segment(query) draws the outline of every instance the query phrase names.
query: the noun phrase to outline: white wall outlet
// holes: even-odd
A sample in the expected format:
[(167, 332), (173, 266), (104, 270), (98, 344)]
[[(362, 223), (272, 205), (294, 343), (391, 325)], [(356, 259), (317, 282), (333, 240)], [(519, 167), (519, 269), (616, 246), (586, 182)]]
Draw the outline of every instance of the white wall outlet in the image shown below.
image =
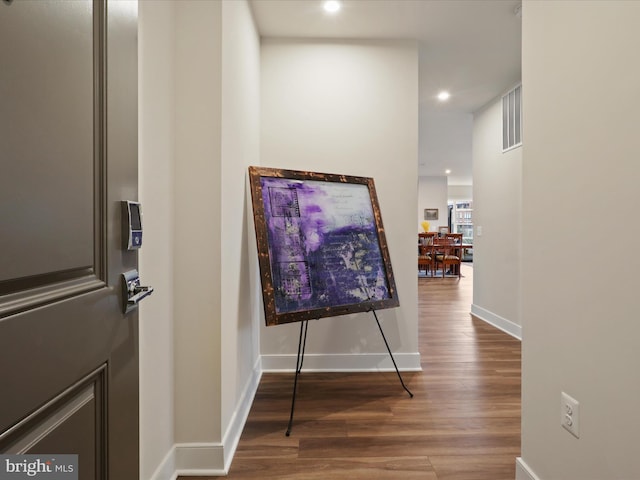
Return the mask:
[(579, 402), (564, 392), (561, 392), (561, 425), (573, 435), (577, 438), (579, 438)]
[(476, 235), (478, 236), (482, 236), (482, 226), (476, 226)]

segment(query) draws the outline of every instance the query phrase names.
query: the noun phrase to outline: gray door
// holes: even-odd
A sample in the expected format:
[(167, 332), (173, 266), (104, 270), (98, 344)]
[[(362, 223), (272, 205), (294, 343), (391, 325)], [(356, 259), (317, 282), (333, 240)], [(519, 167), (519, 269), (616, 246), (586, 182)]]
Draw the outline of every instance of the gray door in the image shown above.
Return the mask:
[(79, 454), (79, 479), (128, 480), (138, 479), (138, 337), (137, 313), (122, 314), (119, 274), (137, 267), (137, 253), (121, 249), (120, 200), (137, 198), (137, 5), (130, 1), (54, 1), (0, 0), (0, 453)]

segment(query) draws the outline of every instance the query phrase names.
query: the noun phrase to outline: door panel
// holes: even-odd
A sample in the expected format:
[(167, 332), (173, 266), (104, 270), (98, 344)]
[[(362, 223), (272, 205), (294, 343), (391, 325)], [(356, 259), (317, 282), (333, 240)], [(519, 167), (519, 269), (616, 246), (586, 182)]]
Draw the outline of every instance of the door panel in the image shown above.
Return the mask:
[[(12, 252), (0, 271), (0, 282), (20, 278), (93, 266), (93, 85), (93, 20), (91, 4), (87, 2), (16, 2), (0, 10), (0, 30), (9, 43), (4, 43), (2, 65), (0, 128), (2, 132), (3, 187), (0, 193), (2, 217), (11, 227), (5, 229), (0, 237), (0, 252)], [(11, 48), (6, 45), (19, 46), (19, 55)], [(62, 223), (68, 228), (58, 228)], [(28, 23), (32, 28), (24, 29)]]
[(106, 444), (106, 433), (103, 415), (105, 411), (104, 382), (106, 366), (104, 366), (51, 401), (15, 426), (7, 437), (4, 452), (15, 454), (43, 454), (62, 451), (76, 453), (81, 461), (79, 479), (104, 479), (105, 451), (102, 445)]
[(122, 250), (120, 201), (137, 199), (137, 3), (130, 1), (8, 1), (0, 2), (0, 112), (0, 383), (0, 453), (79, 454), (80, 479), (131, 480), (138, 478), (138, 340), (137, 311), (123, 315), (120, 294), (120, 274), (137, 267), (137, 252)]

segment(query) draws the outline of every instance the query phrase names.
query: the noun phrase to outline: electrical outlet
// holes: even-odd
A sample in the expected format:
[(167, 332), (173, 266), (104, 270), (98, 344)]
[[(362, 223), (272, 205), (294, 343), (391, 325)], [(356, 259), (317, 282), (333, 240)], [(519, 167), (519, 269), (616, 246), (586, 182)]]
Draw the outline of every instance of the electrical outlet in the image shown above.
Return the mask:
[(561, 425), (568, 431), (577, 438), (579, 438), (579, 402), (564, 392), (561, 392)]
[(482, 236), (483, 232), (482, 231), (482, 226), (476, 226), (476, 235), (478, 236)]

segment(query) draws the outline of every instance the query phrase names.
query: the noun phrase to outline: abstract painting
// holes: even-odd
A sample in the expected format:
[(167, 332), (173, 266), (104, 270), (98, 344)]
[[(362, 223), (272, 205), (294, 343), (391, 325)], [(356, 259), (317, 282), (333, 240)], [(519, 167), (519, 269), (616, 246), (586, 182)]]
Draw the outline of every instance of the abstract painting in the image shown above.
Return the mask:
[(399, 304), (373, 179), (369, 178), (254, 167), (249, 169), (266, 323), (272, 325), (398, 306)]

